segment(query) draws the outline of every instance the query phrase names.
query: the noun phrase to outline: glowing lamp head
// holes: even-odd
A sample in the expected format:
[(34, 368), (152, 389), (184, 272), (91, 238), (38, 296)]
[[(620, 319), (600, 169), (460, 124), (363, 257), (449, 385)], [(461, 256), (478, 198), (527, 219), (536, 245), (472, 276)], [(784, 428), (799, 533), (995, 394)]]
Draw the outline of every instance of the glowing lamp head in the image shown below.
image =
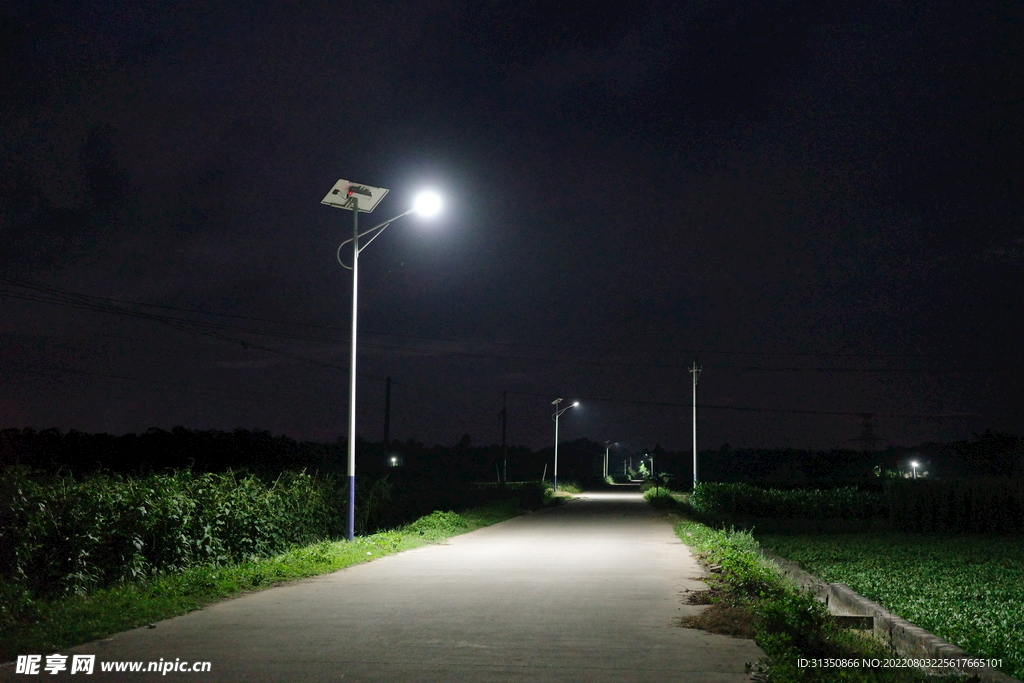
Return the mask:
[(415, 199), (413, 206), (414, 212), (423, 217), (431, 217), (440, 212), (442, 204), (440, 196), (433, 192), (428, 191), (419, 194)]
[(910, 463), (913, 468), (917, 468), (919, 465), (919, 463), (915, 461), (914, 461)]
[(579, 405), (579, 402), (577, 401), (573, 403), (572, 406), (575, 407)]

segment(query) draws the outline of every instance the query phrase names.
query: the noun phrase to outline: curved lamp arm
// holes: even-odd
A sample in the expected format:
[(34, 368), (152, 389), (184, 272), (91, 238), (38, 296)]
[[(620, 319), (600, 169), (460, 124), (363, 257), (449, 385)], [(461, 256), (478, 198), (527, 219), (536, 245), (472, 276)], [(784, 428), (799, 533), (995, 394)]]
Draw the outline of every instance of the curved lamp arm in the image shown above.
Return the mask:
[[(418, 209), (414, 208), (403, 213), (376, 226), (358, 234), (360, 238), (372, 233), (376, 233), (363, 245), (358, 250), (360, 253), (394, 221), (415, 212)], [(347, 244), (352, 242), (354, 238), (349, 238), (340, 244), (337, 250), (337, 259), (340, 265), (345, 268), (351, 270), (352, 268), (344, 264), (341, 259), (341, 250)]]
[(578, 401), (561, 409), (555, 412), (552, 416), (553, 420), (565, 412), (570, 409), (578, 406)]

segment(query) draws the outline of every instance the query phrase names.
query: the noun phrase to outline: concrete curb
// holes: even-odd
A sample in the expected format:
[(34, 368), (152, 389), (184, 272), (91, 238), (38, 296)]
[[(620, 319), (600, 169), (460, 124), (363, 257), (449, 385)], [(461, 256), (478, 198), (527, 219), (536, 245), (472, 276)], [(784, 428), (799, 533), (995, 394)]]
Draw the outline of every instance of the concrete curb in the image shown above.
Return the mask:
[[(858, 594), (843, 583), (827, 583), (806, 571), (798, 564), (781, 557), (772, 551), (763, 548), (759, 551), (765, 558), (774, 562), (786, 578), (824, 603), (832, 614), (847, 616), (869, 616), (873, 618), (873, 635), (891, 648), (902, 657), (922, 659), (974, 659), (960, 648), (930, 633)], [(994, 668), (960, 666), (940, 669), (927, 669), (934, 672), (959, 672), (974, 676), (983, 681), (994, 683), (1021, 683), (1020, 681)]]

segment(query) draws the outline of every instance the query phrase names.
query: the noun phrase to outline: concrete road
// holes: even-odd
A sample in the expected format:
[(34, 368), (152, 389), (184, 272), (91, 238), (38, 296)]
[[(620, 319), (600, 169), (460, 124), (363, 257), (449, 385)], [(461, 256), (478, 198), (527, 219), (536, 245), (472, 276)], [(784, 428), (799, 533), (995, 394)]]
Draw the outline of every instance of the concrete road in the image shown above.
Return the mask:
[[(745, 681), (744, 665), (763, 655), (752, 641), (676, 627), (672, 620), (698, 609), (681, 604), (682, 592), (705, 587), (697, 579), (703, 572), (669, 526), (635, 493), (588, 493), (561, 507), (530, 514), (435, 545), (397, 554), (347, 569), (223, 602), (193, 613), (72, 649), (69, 654), (96, 654), (95, 674), (16, 676), (8, 667), (1, 676), (9, 680), (187, 680), (204, 682), (453, 681), (590, 681)], [(99, 663), (118, 660), (148, 661), (210, 661), (209, 673), (101, 673)]]

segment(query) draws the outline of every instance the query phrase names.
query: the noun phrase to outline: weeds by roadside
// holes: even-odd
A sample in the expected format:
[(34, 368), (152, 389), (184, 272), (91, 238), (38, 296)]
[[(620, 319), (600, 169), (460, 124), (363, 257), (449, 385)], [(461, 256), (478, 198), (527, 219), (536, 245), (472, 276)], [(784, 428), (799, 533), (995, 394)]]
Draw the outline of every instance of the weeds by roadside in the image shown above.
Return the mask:
[(755, 679), (769, 683), (787, 683), (843, 680), (861, 682), (911, 683), (965, 681), (965, 675), (935, 676), (919, 670), (862, 667), (817, 668), (797, 666), (799, 661), (887, 659), (893, 655), (884, 646), (871, 638), (843, 628), (834, 621), (823, 604), (785, 582), (774, 566), (757, 552), (758, 544), (748, 532), (716, 530), (695, 522), (677, 524), (676, 531), (683, 542), (694, 548), (697, 560), (714, 571), (706, 581), (717, 596), (717, 602), (732, 608), (731, 616), (746, 609), (751, 616), (755, 639), (767, 656), (752, 666)]
[[(799, 666), (800, 661), (884, 659), (893, 655), (885, 646), (866, 635), (839, 627), (822, 603), (786, 582), (773, 564), (760, 555), (757, 541), (746, 531), (715, 529), (693, 521), (683, 521), (674, 528), (681, 540), (692, 548), (697, 559), (711, 573), (705, 580), (710, 589), (706, 595), (694, 597), (712, 604), (700, 615), (683, 619), (680, 625), (740, 636), (751, 634), (767, 656), (750, 666), (755, 679), (764, 683), (811, 683), (841, 680), (863, 683), (936, 683), (967, 680), (961, 675), (935, 676), (919, 670), (863, 667), (816, 668)], [(650, 489), (643, 495), (653, 507), (683, 515), (691, 511), (687, 501), (668, 491)]]
[[(578, 482), (571, 480), (563, 480), (559, 482), (559, 487), (558, 494), (564, 494), (575, 495), (583, 492), (583, 487)], [(546, 491), (546, 501), (548, 501), (555, 495), (551, 486), (547, 486)]]

